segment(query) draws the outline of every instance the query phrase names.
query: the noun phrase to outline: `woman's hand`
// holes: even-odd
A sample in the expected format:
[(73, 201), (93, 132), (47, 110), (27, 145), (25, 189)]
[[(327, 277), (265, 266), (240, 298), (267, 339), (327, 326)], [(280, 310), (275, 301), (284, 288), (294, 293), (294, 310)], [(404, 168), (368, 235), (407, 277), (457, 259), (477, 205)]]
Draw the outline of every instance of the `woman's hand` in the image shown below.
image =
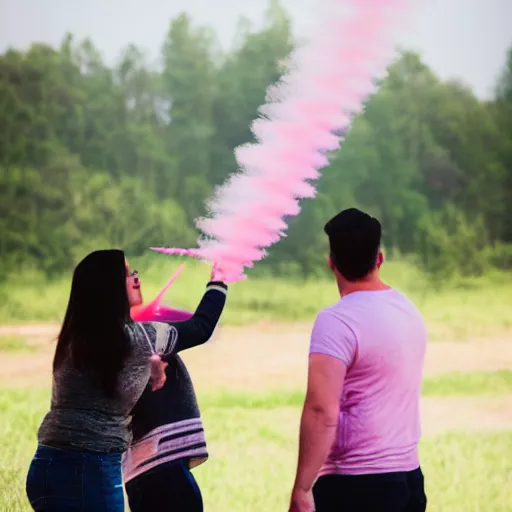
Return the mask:
[(151, 369), (151, 375), (150, 379), (152, 391), (156, 391), (162, 388), (165, 383), (166, 378), (165, 370), (169, 363), (162, 361), (160, 355), (157, 354), (153, 354), (150, 359)]
[(222, 282), (222, 283), (226, 284), (246, 279), (245, 275), (241, 276), (236, 279), (230, 278), (229, 281), (221, 266), (218, 262), (214, 262), (212, 266), (211, 276), (210, 277), (210, 281)]
[(217, 262), (214, 262), (212, 266), (210, 281), (217, 281), (224, 282), (224, 277), (220, 271), (219, 266)]

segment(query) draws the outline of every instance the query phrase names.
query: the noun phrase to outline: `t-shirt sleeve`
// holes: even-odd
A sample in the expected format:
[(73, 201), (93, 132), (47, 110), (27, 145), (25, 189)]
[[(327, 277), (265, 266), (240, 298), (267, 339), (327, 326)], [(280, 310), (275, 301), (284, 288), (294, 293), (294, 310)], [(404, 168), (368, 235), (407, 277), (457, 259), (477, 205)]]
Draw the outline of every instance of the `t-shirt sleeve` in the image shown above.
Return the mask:
[(313, 327), (311, 336), (309, 353), (319, 353), (331, 356), (341, 360), (347, 367), (351, 365), (356, 355), (357, 349), (357, 341), (355, 335), (348, 325), (342, 320), (338, 318), (328, 311), (323, 311), (318, 314)]

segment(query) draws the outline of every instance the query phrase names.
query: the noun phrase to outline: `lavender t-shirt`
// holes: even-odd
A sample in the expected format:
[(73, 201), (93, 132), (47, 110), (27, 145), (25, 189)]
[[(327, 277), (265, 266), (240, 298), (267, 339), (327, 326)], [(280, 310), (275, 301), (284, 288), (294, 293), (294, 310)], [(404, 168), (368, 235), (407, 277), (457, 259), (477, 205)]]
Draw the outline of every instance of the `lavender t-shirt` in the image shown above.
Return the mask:
[(412, 302), (396, 290), (390, 289), (379, 291), (361, 291), (352, 293), (342, 298), (338, 303), (323, 310), (318, 314), (311, 336), (310, 353), (321, 353), (340, 359), (347, 367), (340, 406), (339, 423), (335, 442), (319, 476), (326, 474), (364, 474), (414, 470), (419, 466), (418, 445), (421, 433), (420, 420), (420, 400), (422, 376), (427, 337), (425, 325), (421, 315)]

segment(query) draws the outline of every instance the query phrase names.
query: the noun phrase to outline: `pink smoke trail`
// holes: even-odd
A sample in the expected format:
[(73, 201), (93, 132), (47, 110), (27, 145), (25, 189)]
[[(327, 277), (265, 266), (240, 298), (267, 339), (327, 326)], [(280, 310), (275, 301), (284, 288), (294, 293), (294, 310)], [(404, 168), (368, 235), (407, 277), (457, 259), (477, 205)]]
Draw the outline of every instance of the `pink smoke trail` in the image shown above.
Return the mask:
[[(198, 219), (196, 225), (204, 234), (199, 240), (197, 249), (152, 248), (166, 254), (186, 255), (217, 262), (217, 279), (233, 282), (244, 278), (244, 270), (266, 256), (266, 249), (284, 236), (287, 225), (283, 218), (297, 215), (300, 211), (298, 200), (305, 198), (314, 198), (316, 192), (310, 181), (319, 178), (318, 169), (328, 165), (327, 153), (339, 148), (340, 137), (335, 134), (345, 132), (350, 125), (353, 115), (361, 111), (363, 101), (375, 90), (374, 79), (382, 74), (394, 56), (392, 29), (399, 20), (403, 20), (405, 8), (411, 0), (324, 0), (319, 2), (321, 13), (317, 26), (308, 44), (296, 50), (290, 58), (289, 72), (267, 90), (267, 103), (260, 108), (260, 118), (254, 121), (251, 128), (258, 142), (238, 147), (235, 152), (241, 172), (233, 174), (218, 190), (209, 204), (209, 218)], [(351, 7), (349, 15), (342, 7)]]
[(178, 322), (187, 320), (193, 316), (193, 313), (188, 311), (175, 309), (162, 304), (163, 297), (169, 288), (176, 280), (185, 268), (183, 263), (176, 271), (154, 300), (147, 304), (143, 304), (131, 308), (130, 313), (132, 319), (137, 322), (151, 322), (155, 321), (168, 322)]

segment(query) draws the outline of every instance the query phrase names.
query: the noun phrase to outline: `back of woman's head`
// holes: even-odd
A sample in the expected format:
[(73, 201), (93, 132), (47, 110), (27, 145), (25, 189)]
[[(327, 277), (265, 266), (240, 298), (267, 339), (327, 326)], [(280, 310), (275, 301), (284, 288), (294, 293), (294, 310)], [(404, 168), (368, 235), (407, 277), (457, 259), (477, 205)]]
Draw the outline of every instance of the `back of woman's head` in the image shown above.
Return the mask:
[(118, 375), (130, 350), (130, 345), (125, 333), (125, 325), (130, 319), (130, 312), (126, 286), (126, 267), (124, 253), (119, 250), (99, 250), (88, 255), (75, 267), (68, 306), (59, 336), (54, 361), (54, 372), (67, 358), (73, 367), (90, 376), (111, 397), (115, 396)]

